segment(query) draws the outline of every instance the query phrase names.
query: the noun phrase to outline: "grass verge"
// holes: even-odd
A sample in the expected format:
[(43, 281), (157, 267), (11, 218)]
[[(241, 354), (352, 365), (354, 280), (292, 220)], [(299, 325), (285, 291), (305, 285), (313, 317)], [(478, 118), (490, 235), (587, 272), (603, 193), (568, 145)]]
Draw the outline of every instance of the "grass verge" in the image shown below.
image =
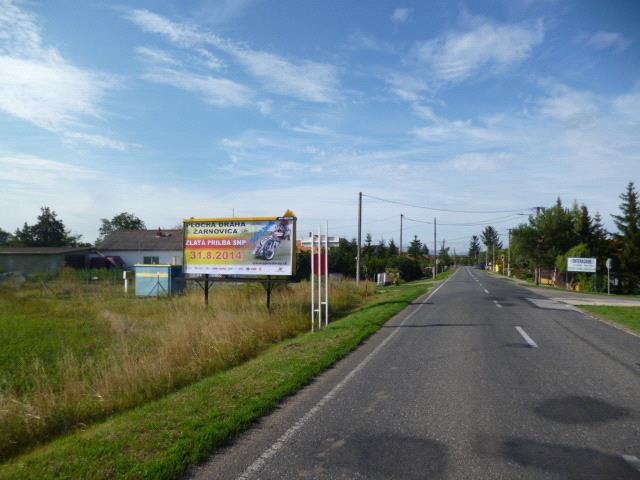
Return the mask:
[(377, 330), (390, 318), (401, 311), (428, 289), (428, 285), (406, 285), (391, 287), (373, 298), (372, 302), (315, 334), (303, 334), (275, 345), (256, 358), (229, 370), (216, 374), (167, 396), (111, 418), (85, 430), (59, 438), (50, 443), (0, 465), (0, 478), (24, 479), (71, 478), (149, 478), (164, 479), (177, 477), (189, 466), (205, 459), (215, 447), (222, 445), (273, 409), (282, 398), (297, 391), (312, 378), (346, 355)]
[(606, 319), (620, 324), (640, 334), (640, 307), (628, 307), (606, 306), (593, 306), (581, 305), (580, 308)]

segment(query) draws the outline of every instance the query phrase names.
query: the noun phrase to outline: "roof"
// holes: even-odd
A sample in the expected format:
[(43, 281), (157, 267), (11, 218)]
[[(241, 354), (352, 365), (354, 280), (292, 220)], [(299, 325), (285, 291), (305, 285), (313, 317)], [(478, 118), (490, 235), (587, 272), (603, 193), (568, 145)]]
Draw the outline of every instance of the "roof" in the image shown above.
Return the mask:
[(165, 230), (157, 229), (155, 230), (124, 230), (112, 232), (98, 245), (98, 250), (102, 251), (106, 251), (133, 250), (131, 251), (146, 250), (177, 251), (182, 250), (182, 229), (169, 229)]
[(90, 247), (71, 247), (67, 246), (65, 247), (6, 247), (0, 248), (0, 255), (49, 255), (72, 254), (77, 254), (89, 252), (93, 249)]

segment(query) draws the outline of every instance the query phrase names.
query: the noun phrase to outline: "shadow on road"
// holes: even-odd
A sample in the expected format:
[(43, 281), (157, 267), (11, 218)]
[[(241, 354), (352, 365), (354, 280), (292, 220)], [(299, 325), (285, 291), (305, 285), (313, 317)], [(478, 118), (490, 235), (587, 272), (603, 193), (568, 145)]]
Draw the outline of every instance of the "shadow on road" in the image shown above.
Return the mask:
[(580, 396), (567, 396), (564, 397), (546, 400), (535, 406), (533, 410), (536, 414), (544, 418), (557, 422), (567, 424), (591, 424), (602, 423), (630, 416), (630, 412), (626, 409), (595, 398)]
[[(315, 456), (320, 465), (325, 464), (334, 472), (340, 472), (339, 478), (403, 479), (403, 480), (440, 478), (444, 476), (448, 462), (448, 454), (446, 445), (434, 440), (412, 437), (389, 432), (388, 433), (366, 436), (359, 435), (342, 439), (330, 439), (327, 445)], [(322, 477), (322, 467), (316, 468), (314, 473)]]
[(625, 461), (621, 456), (602, 452), (595, 449), (543, 442), (524, 438), (510, 437), (503, 440), (483, 436), (476, 444), (476, 452), (482, 456), (500, 457), (510, 462), (515, 462), (525, 468), (529, 467), (555, 473), (557, 477), (569, 480), (611, 479), (624, 480), (640, 480), (640, 473)]

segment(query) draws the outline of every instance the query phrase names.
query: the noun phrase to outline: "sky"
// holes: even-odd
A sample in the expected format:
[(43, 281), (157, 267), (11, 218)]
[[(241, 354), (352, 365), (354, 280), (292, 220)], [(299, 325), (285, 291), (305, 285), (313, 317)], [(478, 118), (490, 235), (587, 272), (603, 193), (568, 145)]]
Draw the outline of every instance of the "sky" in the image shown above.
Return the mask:
[(608, 229), (615, 230), (610, 215), (618, 211), (619, 197), (629, 181), (640, 182), (640, 3), (633, 1), (506, 0), (501, 2), (293, 0), (143, 1), (0, 1), (0, 228), (9, 231), (36, 219), (41, 206), (50, 206), (72, 231), (93, 242), (101, 221), (123, 211), (135, 213), (150, 227), (176, 227), (187, 217), (278, 216), (291, 208), (299, 218), (299, 237), (328, 221), (330, 233), (352, 238), (357, 232), (358, 192), (363, 192), (363, 235), (398, 242), (400, 214), (405, 214), (404, 243), (415, 235), (433, 245), (433, 217), (438, 217), (438, 237), (459, 252), (466, 252), (470, 237), (491, 222), (501, 234), (526, 219), (533, 206), (551, 206), (559, 195), (569, 205), (575, 200), (601, 213)]

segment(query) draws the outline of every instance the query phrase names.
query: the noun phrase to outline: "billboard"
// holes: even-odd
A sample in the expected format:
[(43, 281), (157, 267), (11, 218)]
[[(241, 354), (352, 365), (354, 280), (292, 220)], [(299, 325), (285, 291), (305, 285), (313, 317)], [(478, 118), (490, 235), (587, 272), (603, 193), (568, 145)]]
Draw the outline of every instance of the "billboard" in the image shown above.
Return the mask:
[(587, 272), (592, 273), (596, 272), (596, 258), (568, 257), (568, 263), (567, 267), (569, 272)]
[(247, 276), (266, 275), (287, 276), (295, 273), (295, 232), (296, 218), (288, 213), (282, 217), (185, 219), (183, 226), (183, 258), (184, 272), (190, 274), (242, 275)]

